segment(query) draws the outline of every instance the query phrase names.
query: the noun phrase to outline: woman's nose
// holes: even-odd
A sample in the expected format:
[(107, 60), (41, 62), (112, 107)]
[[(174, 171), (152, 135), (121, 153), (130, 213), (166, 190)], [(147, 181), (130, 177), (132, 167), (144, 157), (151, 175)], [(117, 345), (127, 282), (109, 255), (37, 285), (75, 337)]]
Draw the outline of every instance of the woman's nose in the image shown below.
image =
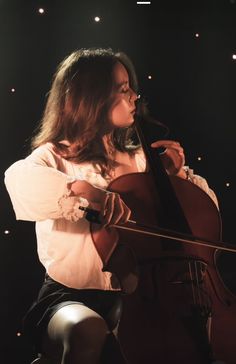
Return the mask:
[(130, 88), (130, 95), (129, 100), (132, 101), (136, 101), (138, 98), (138, 96), (132, 88)]

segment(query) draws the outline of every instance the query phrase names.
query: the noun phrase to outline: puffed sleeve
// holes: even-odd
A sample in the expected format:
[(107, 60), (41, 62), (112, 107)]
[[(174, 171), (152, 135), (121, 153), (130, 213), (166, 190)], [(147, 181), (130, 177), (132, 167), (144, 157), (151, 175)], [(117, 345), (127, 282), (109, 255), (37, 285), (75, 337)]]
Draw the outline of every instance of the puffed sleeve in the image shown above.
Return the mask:
[(76, 221), (83, 216), (83, 212), (78, 209), (79, 205), (88, 206), (87, 200), (76, 196), (71, 196), (70, 186), (77, 178), (63, 173), (56, 169), (56, 160), (50, 148), (43, 146), (37, 149), (26, 158), (16, 162), (7, 169), (5, 173), (5, 184), (11, 200), (17, 219), (32, 221), (38, 221), (48, 219), (53, 219), (64, 218), (72, 221)]
[(205, 192), (209, 195), (214, 202), (218, 209), (219, 209), (219, 205), (218, 200), (215, 193), (214, 192), (209, 186), (205, 178), (201, 177), (200, 175), (194, 174), (194, 173), (193, 169), (190, 169), (189, 166), (184, 166), (184, 168), (187, 174), (188, 178), (191, 182), (199, 187)]

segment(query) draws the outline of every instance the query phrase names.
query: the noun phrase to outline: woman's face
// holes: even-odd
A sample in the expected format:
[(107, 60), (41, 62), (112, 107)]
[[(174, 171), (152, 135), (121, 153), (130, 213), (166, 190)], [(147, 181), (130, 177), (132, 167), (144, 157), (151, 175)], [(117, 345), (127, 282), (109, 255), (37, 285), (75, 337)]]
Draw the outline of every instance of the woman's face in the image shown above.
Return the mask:
[(113, 93), (114, 101), (111, 107), (109, 114), (109, 118), (113, 126), (122, 128), (123, 127), (127, 127), (131, 125), (134, 121), (135, 107), (135, 101), (137, 100), (137, 96), (135, 92), (130, 88), (128, 72), (121, 62), (117, 62), (115, 66), (113, 71), (114, 87)]

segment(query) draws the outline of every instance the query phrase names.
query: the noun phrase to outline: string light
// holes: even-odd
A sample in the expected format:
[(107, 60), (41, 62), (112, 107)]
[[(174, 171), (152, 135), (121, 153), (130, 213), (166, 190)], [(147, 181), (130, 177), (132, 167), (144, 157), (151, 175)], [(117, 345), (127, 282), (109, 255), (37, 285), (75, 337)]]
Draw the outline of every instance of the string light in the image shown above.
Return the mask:
[(15, 92), (15, 88), (11, 88), (11, 92), (14, 93)]
[(195, 33), (195, 37), (198, 38), (199, 38), (199, 33)]
[(232, 57), (233, 60), (236, 60), (236, 54), (233, 54)]
[(19, 338), (21, 336), (21, 332), (17, 332), (16, 336), (17, 335)]
[(10, 234), (10, 231), (9, 230), (5, 230), (4, 233), (6, 235)]
[(226, 182), (226, 187), (230, 187), (230, 183), (228, 182)]
[(202, 159), (201, 155), (200, 157), (199, 155), (197, 158), (198, 161), (201, 161)]
[(40, 14), (44, 14), (45, 10), (43, 8), (39, 8), (38, 11)]
[(149, 74), (148, 79), (150, 79), (151, 81), (152, 78), (151, 74), (150, 76)]
[(100, 22), (100, 17), (97, 16), (93, 19), (97, 22)]

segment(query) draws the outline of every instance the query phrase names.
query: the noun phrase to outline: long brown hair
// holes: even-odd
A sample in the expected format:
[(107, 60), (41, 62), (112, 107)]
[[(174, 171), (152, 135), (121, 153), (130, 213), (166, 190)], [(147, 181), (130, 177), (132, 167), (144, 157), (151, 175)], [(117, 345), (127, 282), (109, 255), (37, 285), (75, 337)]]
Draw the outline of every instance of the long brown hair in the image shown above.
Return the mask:
[[(104, 124), (108, 122), (108, 113), (113, 101), (111, 97), (113, 86), (113, 77), (112, 75), (115, 64), (119, 61), (124, 65), (129, 75), (130, 87), (137, 93), (138, 85), (134, 68), (128, 56), (122, 52), (118, 53), (114, 53), (111, 49), (94, 48), (77, 50), (63, 60), (59, 65), (53, 78), (51, 89), (49, 93), (43, 117), (35, 135), (32, 139), (31, 145), (33, 149), (47, 142), (52, 142), (56, 149), (64, 158), (72, 160), (77, 163), (86, 161), (90, 161), (100, 166), (103, 174), (109, 171), (112, 166), (112, 162), (109, 157), (104, 147), (100, 131)], [(133, 126), (126, 128), (117, 128), (112, 133), (111, 144), (120, 151), (126, 151), (131, 154), (136, 147), (132, 144), (131, 139), (133, 132)], [(66, 139), (70, 144), (69, 148), (59, 142)]]

